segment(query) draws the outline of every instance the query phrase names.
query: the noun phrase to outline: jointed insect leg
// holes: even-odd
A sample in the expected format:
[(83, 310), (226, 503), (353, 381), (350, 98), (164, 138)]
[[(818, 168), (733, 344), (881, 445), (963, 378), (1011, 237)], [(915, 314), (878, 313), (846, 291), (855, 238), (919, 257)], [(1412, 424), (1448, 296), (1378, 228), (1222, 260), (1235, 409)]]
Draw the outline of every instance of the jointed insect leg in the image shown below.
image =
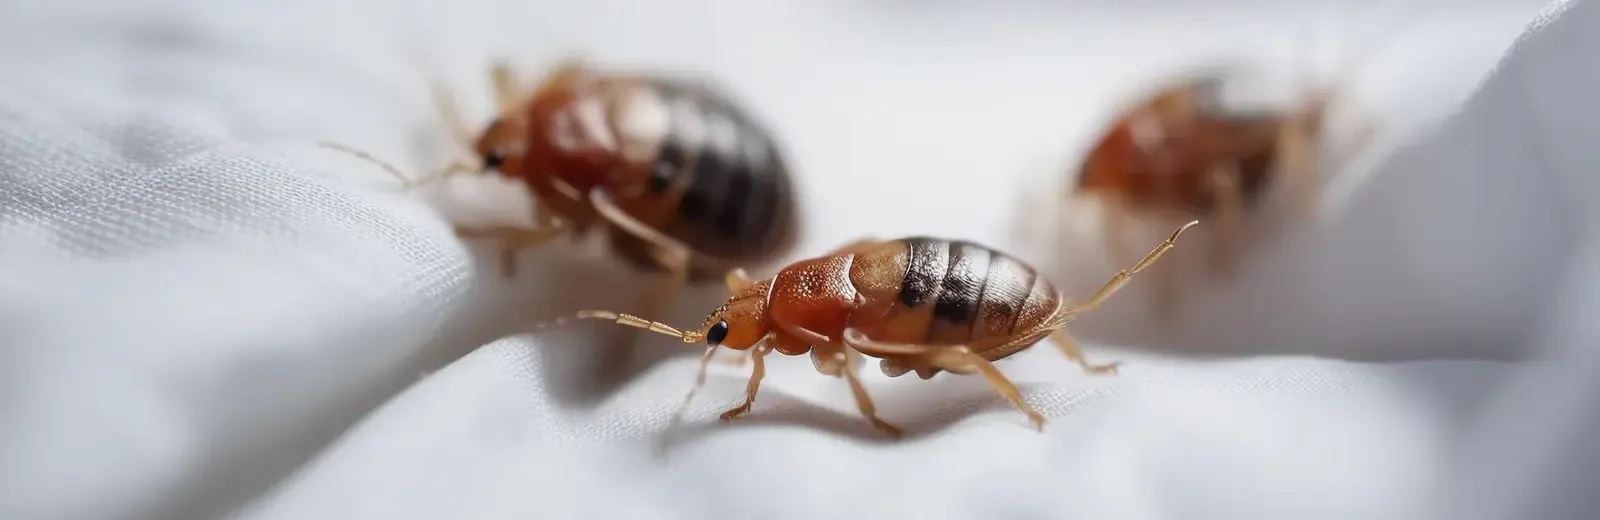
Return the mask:
[(633, 217), (619, 207), (604, 190), (594, 190), (589, 193), (589, 200), (599, 215), (608, 223), (618, 230), (632, 235), (662, 250), (678, 252), (685, 257), (682, 261), (687, 267), (689, 247), (681, 242), (657, 230)]
[(457, 226), (455, 232), (457, 236), (466, 239), (496, 238), (503, 241), (500, 260), (503, 276), (508, 278), (516, 276), (517, 254), (523, 249), (535, 247), (562, 235), (567, 227), (547, 211), (541, 208), (536, 218), (537, 223), (534, 227), (504, 226), (473, 227)]
[(792, 337), (794, 341), (811, 345), (813, 361), (819, 372), (843, 378), (849, 386), (861, 414), (873, 427), (896, 439), (903, 437), (903, 430), (880, 419), (877, 415), (876, 406), (857, 377), (856, 370), (862, 364), (860, 359), (853, 359), (848, 340), (837, 341), (802, 327), (785, 325), (782, 329)]
[(1066, 312), (1075, 315), (1092, 310), (1097, 307), (1129, 281), (1133, 275), (1141, 271), (1153, 263), (1174, 246), (1177, 238), (1190, 227), (1197, 225), (1199, 221), (1191, 221), (1178, 229), (1166, 240), (1148, 253), (1144, 258), (1131, 268), (1119, 272), (1110, 279), (1092, 296), (1086, 301), (1076, 304)]
[(1292, 202), (1301, 215), (1314, 215), (1317, 210), (1321, 181), (1318, 167), (1315, 138), (1319, 134), (1315, 126), (1320, 124), (1320, 117), (1293, 117), (1279, 133), (1275, 148), (1277, 158), (1277, 173), (1284, 178), (1289, 188)]
[(512, 109), (520, 102), (524, 91), (518, 86), (511, 65), (503, 61), (497, 61), (492, 64), (490, 73), (492, 86), (498, 109), (503, 112)]
[(742, 290), (753, 281), (745, 270), (741, 268), (736, 268), (728, 271), (725, 276), (725, 282), (730, 293), (734, 293)]
[[(667, 272), (668, 276), (645, 300), (646, 311), (652, 315), (665, 305), (673, 294), (687, 282), (693, 256), (690, 248), (681, 242), (666, 235), (633, 217), (616, 205), (604, 190), (595, 190), (588, 193), (589, 200), (599, 215), (616, 231), (627, 233), (650, 245), (657, 261)], [(630, 335), (623, 340), (624, 345), (632, 339)]]
[(430, 93), (436, 110), (443, 121), (449, 128), (459, 146), (468, 151), (473, 150), (477, 139), (477, 131), (470, 127), (455, 101), (454, 96), (446, 86), (436, 80), (430, 84)]
[[(1406, 13), (1366, 41), (1365, 47), (1349, 54), (1334, 76), (1341, 79), (1342, 85), (1318, 87), (1309, 71), (1302, 74), (1308, 86), (1301, 89), (1309, 93), (1300, 114), (1291, 120), (1290, 126), (1281, 132), (1278, 153), (1282, 158), (1279, 171), (1299, 179), (1295, 197), (1302, 215), (1314, 215), (1320, 205), (1320, 187), (1321, 183), (1319, 151), (1316, 141), (1322, 129), (1327, 111), (1337, 98), (1350, 92), (1349, 82), (1360, 76), (1357, 71), (1383, 55), (1379, 51), (1393, 38), (1407, 34), (1404, 30), (1414, 21), (1412, 16), (1420, 16), (1424, 11)], [(1355, 131), (1356, 149), (1365, 148), (1375, 136), (1377, 129), (1370, 118), (1364, 118), (1360, 128)], [(1354, 150), (1346, 150), (1342, 154), (1347, 159), (1354, 156)], [(1342, 169), (1342, 163), (1334, 171)]]
[(1035, 429), (1042, 430), (1045, 419), (1041, 413), (1031, 407), (1023, 400), (1017, 387), (989, 361), (964, 346), (940, 348), (926, 357), (926, 363), (953, 372), (964, 372), (977, 371), (993, 388), (999, 396), (1028, 417)]
[[(878, 417), (875, 405), (854, 371), (847, 369), (841, 369), (840, 373), (850, 387), (852, 394), (860, 412), (873, 427), (896, 439), (903, 437), (903, 431), (899, 428), (882, 420)], [(849, 364), (847, 360), (840, 360), (840, 363)]]
[(866, 360), (864, 355), (852, 348), (845, 348), (846, 360), (844, 370), (853, 373), (858, 373), (865, 366)]
[(695, 383), (687, 393), (666, 427), (661, 438), (661, 443), (659, 447), (664, 448), (680, 425), (689, 405), (696, 394), (706, 383), (710, 362), (719, 347), (712, 346), (706, 349), (700, 361)]
[(770, 351), (768, 347), (764, 345), (751, 350), (751, 359), (753, 363), (752, 373), (747, 383), (745, 400), (739, 405), (722, 413), (719, 418), (723, 421), (730, 421), (748, 413), (752, 407), (761, 383), (765, 376), (764, 356)]
[(1114, 375), (1117, 373), (1120, 362), (1113, 362), (1101, 364), (1093, 364), (1089, 363), (1079, 343), (1064, 329), (1058, 329), (1049, 336), (1050, 342), (1054, 344), (1059, 351), (1074, 363), (1079, 365), (1088, 374)]
[(878, 342), (865, 337), (861, 334), (850, 331), (845, 334), (848, 344), (869, 352), (894, 353), (916, 364), (937, 367), (953, 373), (969, 373), (976, 371), (986, 379), (1001, 398), (1026, 415), (1036, 429), (1042, 429), (1045, 417), (1023, 400), (1017, 387), (989, 361), (966, 346), (935, 347)]
[(721, 362), (727, 365), (735, 367), (742, 367), (746, 363), (747, 363), (751, 356), (747, 353), (743, 352), (736, 352), (734, 357), (730, 358), (726, 358)]

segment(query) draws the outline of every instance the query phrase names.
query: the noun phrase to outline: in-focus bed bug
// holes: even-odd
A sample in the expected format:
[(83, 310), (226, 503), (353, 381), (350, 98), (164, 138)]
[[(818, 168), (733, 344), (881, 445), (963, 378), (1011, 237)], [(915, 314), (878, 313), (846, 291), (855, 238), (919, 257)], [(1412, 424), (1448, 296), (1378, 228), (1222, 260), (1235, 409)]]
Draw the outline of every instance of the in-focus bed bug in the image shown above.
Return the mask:
[(601, 319), (709, 345), (702, 359), (696, 383), (671, 423), (677, 425), (695, 392), (704, 384), (710, 359), (719, 347), (750, 352), (754, 365), (743, 404), (721, 414), (725, 421), (749, 412), (765, 373), (763, 357), (773, 351), (788, 355), (809, 354), (818, 372), (846, 380), (863, 415), (872, 426), (896, 438), (902, 430), (878, 418), (874, 404), (856, 376), (864, 355), (880, 359), (880, 369), (891, 378), (913, 372), (925, 380), (942, 371), (983, 376), (1000, 396), (1027, 416), (1035, 427), (1042, 429), (1045, 417), (1024, 402), (1016, 386), (992, 364), (1047, 339), (1087, 373), (1114, 374), (1118, 363), (1091, 364), (1064, 327), (1077, 316), (1095, 308), (1172, 247), (1181, 234), (1199, 221), (1186, 223), (1132, 267), (1117, 273), (1086, 301), (1071, 303), (1032, 267), (1004, 253), (970, 242), (924, 237), (858, 241), (822, 256), (795, 262), (767, 280), (750, 280), (741, 269), (727, 275), (731, 297), (708, 316), (697, 330), (683, 331), (661, 323), (606, 311), (588, 311), (545, 323), (545, 327), (576, 319)]
[[(770, 132), (726, 94), (702, 80), (656, 74), (632, 74), (597, 72), (572, 59), (556, 66), (532, 92), (518, 87), (508, 65), (497, 62), (490, 73), (499, 115), (479, 133), (467, 128), (447, 93), (435, 87), (435, 101), (460, 141), (477, 155), (476, 164), (455, 163), (416, 182), (406, 181), (407, 188), (449, 176), (491, 171), (526, 184), (536, 199), (535, 227), (455, 228), (462, 238), (495, 238), (505, 241), (501, 263), (505, 276), (514, 276), (516, 253), (564, 235), (577, 237), (598, 226), (608, 231), (613, 251), (637, 267), (666, 274), (660, 286), (646, 296), (638, 312), (655, 314), (682, 285), (716, 280), (733, 267), (776, 260), (792, 248), (798, 233), (794, 188), (785, 162)], [(399, 170), (362, 152), (332, 143), (321, 144), (369, 159), (405, 180)]]

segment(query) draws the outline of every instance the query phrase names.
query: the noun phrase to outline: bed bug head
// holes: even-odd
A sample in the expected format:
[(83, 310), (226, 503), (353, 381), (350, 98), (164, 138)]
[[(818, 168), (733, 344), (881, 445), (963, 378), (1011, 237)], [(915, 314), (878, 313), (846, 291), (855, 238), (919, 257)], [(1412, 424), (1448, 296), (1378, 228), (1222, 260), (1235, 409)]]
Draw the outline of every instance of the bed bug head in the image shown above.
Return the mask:
[(735, 350), (748, 350), (767, 336), (770, 332), (767, 315), (769, 290), (772, 284), (768, 279), (749, 283), (734, 291), (725, 303), (709, 314), (696, 335), (704, 339), (709, 346), (720, 346)]
[(579, 59), (569, 59), (557, 63), (535, 89), (525, 97), (504, 98), (500, 100), (503, 113), (484, 127), (473, 144), (474, 153), (481, 161), (482, 170), (493, 170), (509, 175), (518, 175), (525, 170), (525, 158), (531, 151), (528, 147), (533, 126), (539, 123), (538, 118), (530, 110), (534, 107), (524, 104), (542, 101), (558, 101), (571, 97), (576, 84), (590, 75)]
[(527, 153), (528, 134), (529, 130), (527, 118), (502, 116), (491, 121), (479, 135), (474, 144), (474, 152), (481, 162), (481, 168), (485, 171), (496, 171), (502, 174), (522, 171)]

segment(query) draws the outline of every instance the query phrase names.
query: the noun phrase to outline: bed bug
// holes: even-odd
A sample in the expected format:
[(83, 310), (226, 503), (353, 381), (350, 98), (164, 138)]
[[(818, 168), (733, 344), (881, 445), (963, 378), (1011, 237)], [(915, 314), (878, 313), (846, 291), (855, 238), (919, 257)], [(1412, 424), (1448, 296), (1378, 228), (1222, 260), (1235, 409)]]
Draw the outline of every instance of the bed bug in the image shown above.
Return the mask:
[(873, 427), (897, 439), (903, 430), (882, 420), (856, 374), (864, 355), (879, 359), (882, 372), (891, 378), (914, 372), (925, 381), (942, 371), (965, 375), (980, 374), (1004, 400), (1027, 416), (1034, 427), (1042, 430), (1045, 417), (1023, 401), (1016, 386), (992, 364), (1048, 339), (1069, 359), (1090, 374), (1115, 374), (1119, 363), (1091, 364), (1065, 326), (1080, 314), (1094, 309), (1171, 248), (1182, 233), (1199, 221), (1185, 224), (1133, 266), (1116, 274), (1088, 299), (1074, 304), (1031, 266), (1007, 254), (973, 242), (926, 237), (858, 241), (821, 256), (792, 263), (767, 280), (752, 280), (741, 270), (731, 271), (725, 279), (731, 296), (696, 329), (686, 331), (642, 318), (603, 311), (588, 311), (545, 323), (552, 325), (575, 319), (602, 319), (707, 345), (695, 383), (668, 428), (678, 425), (693, 395), (704, 384), (710, 359), (719, 348), (749, 352), (754, 365), (743, 403), (721, 414), (726, 421), (749, 413), (765, 373), (763, 359), (770, 351), (792, 356), (809, 354), (818, 372), (845, 379), (863, 416)]
[(1105, 203), (1103, 235), (1108, 249), (1121, 261), (1130, 255), (1125, 239), (1131, 218), (1151, 216), (1179, 219), (1202, 217), (1210, 220), (1217, 240), (1213, 267), (1224, 273), (1231, 272), (1236, 261), (1233, 256), (1245, 212), (1259, 203), (1274, 180), (1291, 187), (1301, 208), (1309, 207), (1315, 194), (1314, 143), (1326, 104), (1326, 96), (1313, 96), (1297, 111), (1282, 113), (1229, 111), (1221, 108), (1215, 95), (1222, 78), (1200, 75), (1159, 90), (1121, 114), (1084, 159), (1069, 195), (1092, 195)]
[[(1321, 182), (1318, 167), (1322, 150), (1318, 143), (1333, 90), (1315, 90), (1293, 109), (1280, 111), (1224, 109), (1217, 94), (1224, 78), (1214, 75), (1197, 75), (1157, 91), (1121, 114), (1088, 153), (1067, 196), (1097, 198), (1103, 205), (1102, 236), (1115, 261), (1124, 262), (1133, 255), (1127, 241), (1134, 221), (1153, 218), (1162, 223), (1198, 218), (1212, 222), (1211, 267), (1214, 274), (1227, 278), (1237, 271), (1248, 217), (1263, 209), (1268, 199), (1286, 203), (1293, 214), (1305, 217), (1315, 215)], [(1153, 301), (1159, 314), (1170, 316), (1178, 288), (1174, 273), (1169, 269), (1158, 277), (1156, 287), (1163, 292)]]
[[(564, 235), (579, 236), (599, 226), (607, 230), (613, 251), (638, 268), (666, 274), (660, 286), (646, 296), (641, 312), (656, 313), (682, 285), (717, 279), (731, 267), (779, 258), (793, 245), (797, 232), (794, 189), (786, 163), (771, 133), (728, 95), (704, 80), (658, 74), (630, 74), (596, 71), (577, 60), (562, 61), (530, 92), (517, 86), (509, 65), (496, 62), (490, 73), (499, 115), (477, 133), (466, 127), (448, 94), (435, 87), (435, 102), (461, 142), (476, 155), (476, 161), (452, 164), (418, 182), (405, 181), (407, 188), (452, 175), (490, 171), (525, 184), (537, 200), (534, 227), (456, 227), (458, 237), (502, 239), (501, 264), (504, 276), (515, 276), (516, 253)], [(366, 157), (405, 179), (397, 170), (360, 152), (328, 142), (322, 144)]]
[[(1264, 215), (1269, 203), (1281, 203), (1291, 211), (1282, 216), (1315, 217), (1322, 188), (1323, 160), (1329, 149), (1323, 144), (1330, 107), (1349, 91), (1343, 85), (1308, 82), (1300, 88), (1298, 99), (1286, 107), (1243, 108), (1225, 103), (1222, 94), (1237, 71), (1215, 69), (1188, 73), (1168, 81), (1123, 109), (1096, 141), (1077, 168), (1075, 182), (1068, 186), (1066, 196), (1097, 198), (1104, 208), (1102, 233), (1106, 248), (1118, 262), (1127, 261), (1134, 253), (1126, 242), (1135, 221), (1153, 218), (1163, 225), (1198, 218), (1207, 220), (1213, 239), (1210, 245), (1212, 273), (1221, 277), (1231, 277), (1238, 269), (1249, 223)], [(1344, 162), (1353, 158), (1355, 152), (1372, 143), (1376, 130), (1370, 119), (1356, 126)], [(1166, 293), (1154, 302), (1166, 312), (1177, 290), (1171, 269), (1163, 269), (1156, 283)], [(1369, 40), (1367, 50), (1356, 53), (1340, 69), (1342, 78), (1351, 79), (1382, 38)], [(1386, 29), (1393, 34), (1409, 17)], [(1336, 172), (1343, 163), (1330, 166)]]

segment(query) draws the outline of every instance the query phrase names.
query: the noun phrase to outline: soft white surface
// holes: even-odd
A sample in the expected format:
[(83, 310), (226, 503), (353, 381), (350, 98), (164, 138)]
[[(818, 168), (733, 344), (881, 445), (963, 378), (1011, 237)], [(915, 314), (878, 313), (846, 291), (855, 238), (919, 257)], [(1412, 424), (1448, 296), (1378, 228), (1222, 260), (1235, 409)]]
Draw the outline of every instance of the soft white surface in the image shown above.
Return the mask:
[[(309, 146), (318, 139), (340, 140), (416, 170), (441, 163), (451, 151), (423, 89), (431, 70), (446, 78), (477, 117), (486, 116), (485, 60), (512, 56), (531, 73), (575, 50), (612, 66), (659, 65), (712, 71), (777, 130), (805, 184), (808, 253), (860, 236), (922, 233), (977, 238), (1062, 270), (1061, 284), (1082, 294), (1110, 273), (1092, 240), (1047, 218), (1064, 170), (1130, 89), (1181, 67), (1245, 59), (1291, 75), (1302, 25), (1318, 19), (1317, 64), (1327, 64), (1409, 10), (1122, 10), (973, 3), (649, 2), (181, 2), (11, 2), (0, 18), (0, 328), (0, 517), (7, 518), (715, 518), (1428, 518), (1580, 518), (1597, 507), (1582, 483), (1594, 481), (1596, 298), (1594, 231), (1596, 86), (1591, 65), (1600, 48), (1600, 4), (1585, 1), (1526, 40), (1480, 88), (1479, 83), (1542, 6), (1537, 2), (1436, 6), (1390, 43), (1358, 81), (1357, 101), (1388, 124), (1383, 156), (1334, 181), (1328, 222), (1262, 251), (1246, 278), (1192, 300), (1176, 330), (1149, 328), (1138, 284), (1073, 330), (1086, 339), (1147, 349), (1092, 348), (1091, 357), (1127, 361), (1122, 378), (1087, 379), (1050, 351), (1029, 352), (1000, 364), (1053, 419), (1040, 435), (973, 378), (887, 380), (872, 370), (864, 376), (885, 417), (914, 432), (905, 443), (887, 443), (862, 425), (842, 383), (814, 374), (804, 359), (776, 359), (752, 418), (727, 427), (706, 420), (741, 396), (743, 370), (721, 365), (692, 411), (692, 426), (667, 462), (650, 458), (648, 448), (693, 377), (693, 353), (651, 337), (621, 382), (598, 379), (600, 326), (518, 335), (532, 320), (577, 308), (629, 305), (644, 279), (580, 249), (529, 254), (534, 275), (508, 284), (474, 263), (443, 220), (517, 215), (528, 203), (489, 183), (464, 183), (416, 200), (392, 194), (382, 171)], [(693, 324), (721, 297), (716, 287), (684, 294), (671, 320)], [(1528, 369), (1466, 357), (1510, 357), (1542, 350), (1571, 360)], [(1225, 350), (1255, 354), (1200, 362), (1165, 353)], [(1455, 358), (1378, 364), (1347, 360)]]

